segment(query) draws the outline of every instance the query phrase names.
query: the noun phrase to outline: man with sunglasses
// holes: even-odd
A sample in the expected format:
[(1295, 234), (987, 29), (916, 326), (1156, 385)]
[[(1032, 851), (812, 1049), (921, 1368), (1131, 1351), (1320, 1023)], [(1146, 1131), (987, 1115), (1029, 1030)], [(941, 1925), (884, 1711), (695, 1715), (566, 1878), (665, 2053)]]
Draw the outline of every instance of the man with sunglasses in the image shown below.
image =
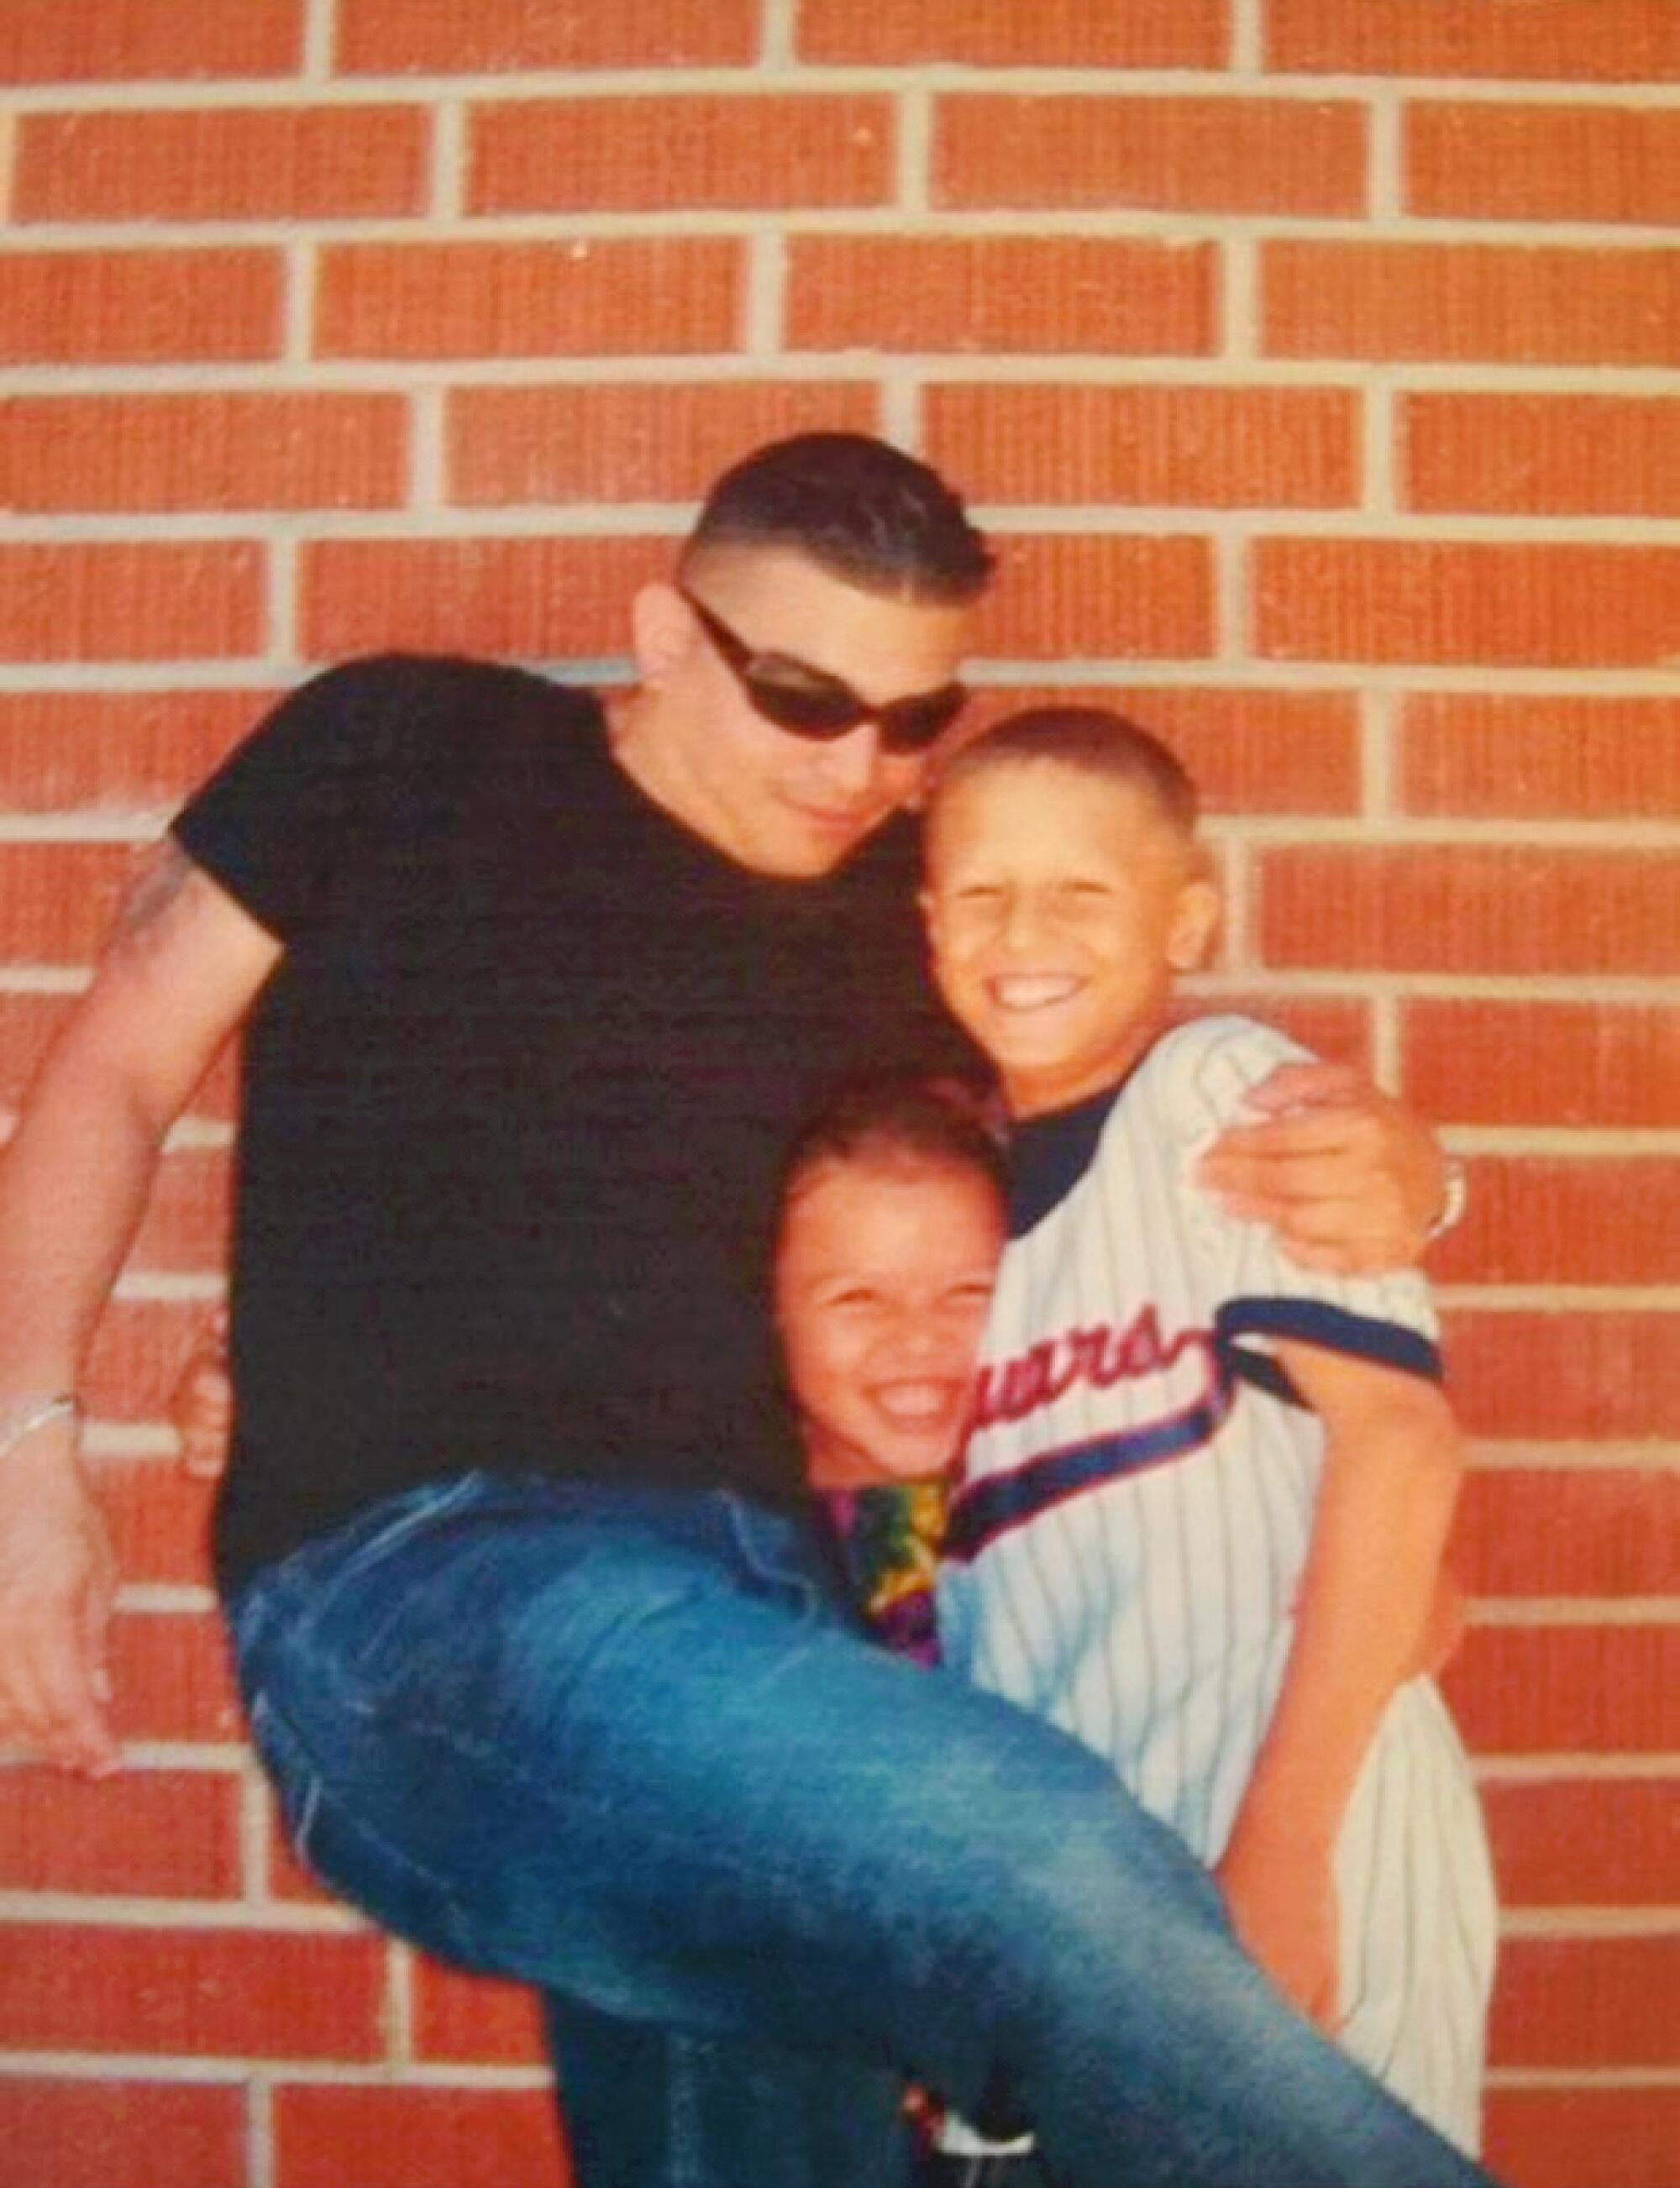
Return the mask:
[[(954, 496), (926, 468), (870, 439), (824, 434), (760, 450), (719, 482), (670, 582), (634, 601), (635, 689), (613, 703), (482, 663), (396, 658), (350, 664), (293, 693), (187, 805), (37, 1081), (0, 1180), (0, 1732), (72, 1768), (116, 1768), (102, 1659), (110, 1556), (74, 1448), (76, 1382), (96, 1317), (133, 1234), (164, 1133), (223, 1038), (247, 1019), (232, 1307), (238, 1417), (215, 1554), (250, 1721), (302, 1858), (389, 1928), (444, 1956), (543, 1988), (583, 2188), (893, 2188), (910, 2161), (897, 2114), (903, 2072), (978, 2115), (997, 2093), (1024, 2109), (1067, 2188), (1117, 2182), (1426, 2188), (1480, 2179), (1287, 2011), (1232, 1943), (1209, 1881), (1083, 1749), (993, 1700), (885, 1659), (852, 1633), (800, 1514), (798, 1450), (777, 1400), (763, 1311), (764, 1228), (777, 1154), (815, 1086), (864, 1056), (946, 1045), (921, 978), (905, 804), (961, 696), (954, 678), (989, 562)], [(1386, 1157), (1307, 1162), (1341, 1251), (1406, 1240), (1439, 1182), (1428, 1139), (1371, 1102)]]

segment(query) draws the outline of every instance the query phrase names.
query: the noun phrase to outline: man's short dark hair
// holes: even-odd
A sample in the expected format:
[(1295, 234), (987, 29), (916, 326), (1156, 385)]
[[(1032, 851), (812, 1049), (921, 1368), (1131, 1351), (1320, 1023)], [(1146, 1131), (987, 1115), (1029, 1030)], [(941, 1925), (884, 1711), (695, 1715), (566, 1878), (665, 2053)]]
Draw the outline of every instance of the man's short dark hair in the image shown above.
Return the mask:
[(1001, 1198), (1006, 1187), (1003, 1150), (988, 1102), (977, 1088), (954, 1076), (931, 1076), (911, 1069), (884, 1068), (854, 1074), (837, 1083), (809, 1116), (784, 1154), (774, 1202), (774, 1243), (780, 1247), (789, 1209), (805, 1181), (828, 1166), (860, 1164), (884, 1169), (941, 1170), (974, 1174)]
[(964, 604), (978, 597), (988, 583), (993, 561), (984, 539), (968, 521), (961, 500), (928, 465), (879, 439), (857, 432), (826, 431), (798, 435), (760, 447), (725, 471), (710, 491), (685, 550), (685, 563), (706, 548), (738, 546), (793, 548), (832, 574), (865, 590), (930, 604)]
[(1199, 800), (1195, 782), (1177, 755), (1150, 731), (1117, 711), (1096, 707), (1051, 705), (1024, 709), (1005, 717), (955, 750), (939, 770), (930, 799), (930, 813), (936, 812), (940, 798), (962, 782), (1005, 764), (1050, 761), (1138, 791), (1147, 798), (1165, 820), (1188, 838), (1196, 832)]

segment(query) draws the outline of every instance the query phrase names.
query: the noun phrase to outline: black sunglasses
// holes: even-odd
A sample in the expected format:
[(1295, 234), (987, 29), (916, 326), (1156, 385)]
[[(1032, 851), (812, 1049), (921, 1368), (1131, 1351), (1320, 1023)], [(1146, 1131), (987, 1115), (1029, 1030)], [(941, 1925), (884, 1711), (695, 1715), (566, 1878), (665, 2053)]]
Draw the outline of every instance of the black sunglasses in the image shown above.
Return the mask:
[(927, 751), (955, 719), (967, 698), (965, 686), (956, 682), (872, 707), (842, 680), (781, 652), (754, 649), (686, 588), (679, 589), (718, 654), (735, 676), (755, 711), (779, 729), (812, 741), (835, 741), (867, 722), (878, 725), (883, 751), (901, 755)]

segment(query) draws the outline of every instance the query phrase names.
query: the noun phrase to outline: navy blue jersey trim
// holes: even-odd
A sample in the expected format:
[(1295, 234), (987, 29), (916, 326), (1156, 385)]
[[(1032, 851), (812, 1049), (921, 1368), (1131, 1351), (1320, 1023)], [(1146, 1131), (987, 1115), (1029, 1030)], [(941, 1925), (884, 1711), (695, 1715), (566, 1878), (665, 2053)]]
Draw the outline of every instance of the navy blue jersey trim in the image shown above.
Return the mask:
[(1421, 1333), (1400, 1324), (1358, 1314), (1326, 1301), (1280, 1297), (1249, 1297), (1226, 1301), (1215, 1311), (1215, 1342), (1228, 1373), (1287, 1402), (1305, 1408), (1308, 1404), (1283, 1366), (1270, 1354), (1239, 1344), (1243, 1335), (1259, 1335), (1291, 1339), (1385, 1366), (1438, 1384), (1444, 1379), (1440, 1348)]
[(1016, 1469), (984, 1478), (960, 1492), (953, 1505), (942, 1552), (948, 1559), (968, 1562), (1001, 1536), (1068, 1499), (1118, 1479), (1182, 1457), (1211, 1441), (1231, 1410), (1234, 1386), (1222, 1365), (1212, 1388), (1187, 1407), (1158, 1422), (1040, 1455)]
[(1065, 1200), (1090, 1170), (1104, 1128), (1121, 1090), (1116, 1087), (1067, 1110), (1024, 1120), (1013, 1128), (1008, 1148), (1009, 1177), (1007, 1227), (1010, 1240), (1023, 1238)]
[(1021, 1120), (1012, 1128), (1009, 1145), (1008, 1237), (1012, 1240), (1024, 1237), (1067, 1198), (1091, 1169), (1104, 1129), (1117, 1102), (1157, 1043), (1153, 1040), (1115, 1083), (1071, 1107)]

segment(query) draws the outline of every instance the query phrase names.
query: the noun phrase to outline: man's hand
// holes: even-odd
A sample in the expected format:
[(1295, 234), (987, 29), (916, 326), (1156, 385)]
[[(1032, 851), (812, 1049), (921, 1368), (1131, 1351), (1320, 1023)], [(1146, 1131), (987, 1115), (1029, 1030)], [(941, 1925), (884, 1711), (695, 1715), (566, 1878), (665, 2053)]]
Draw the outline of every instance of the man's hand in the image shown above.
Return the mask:
[(1270, 1225), (1291, 1258), (1303, 1266), (1339, 1274), (1367, 1274), (1409, 1265), (1418, 1258), (1444, 1201), (1445, 1161), (1431, 1131), (1351, 1065), (1311, 1062), (1281, 1065), (1244, 1097), (1249, 1105), (1269, 1113), (1264, 1122), (1227, 1130), (1200, 1160), (1196, 1176), (1233, 1216)]
[(1295, 2008), (1328, 2033), (1333, 2034), (1339, 2022), (1339, 1913), (1329, 1858), (1321, 1852), (1265, 1846), (1237, 1831), (1215, 1871), (1237, 1939)]
[(119, 1768), (120, 1754), (110, 1727), (107, 1635), (115, 1587), (115, 1565), (104, 1517), (76, 1458), (74, 1427), (68, 1423), (36, 1432), (0, 1463), (0, 1741), (15, 1744), (64, 1768), (95, 1778)]
[(183, 1471), (195, 1479), (216, 1481), (226, 1471), (233, 1413), (233, 1396), (226, 1356), (227, 1313), (218, 1309), (201, 1343), (189, 1357), (172, 1395), (169, 1412), (179, 1441), (179, 1462)]

